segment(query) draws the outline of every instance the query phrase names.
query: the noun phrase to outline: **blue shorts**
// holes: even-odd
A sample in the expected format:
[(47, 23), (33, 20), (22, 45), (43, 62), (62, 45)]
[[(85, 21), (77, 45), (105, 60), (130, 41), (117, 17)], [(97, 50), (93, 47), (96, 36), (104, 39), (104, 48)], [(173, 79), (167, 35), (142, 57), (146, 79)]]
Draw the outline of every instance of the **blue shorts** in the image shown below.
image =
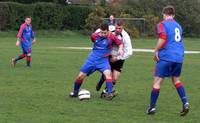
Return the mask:
[(31, 54), (32, 52), (32, 51), (31, 47), (21, 47), (22, 49), (23, 54)]
[(172, 62), (167, 61), (159, 60), (157, 64), (156, 65), (154, 76), (162, 78), (167, 77), (179, 77), (181, 74), (182, 67), (182, 63), (178, 63)]
[(104, 58), (100, 60), (95, 60), (87, 59), (84, 64), (80, 69), (80, 71), (86, 74), (88, 75), (86, 76), (88, 76), (97, 70), (98, 71), (102, 73), (106, 70), (111, 70), (111, 69), (108, 58)]

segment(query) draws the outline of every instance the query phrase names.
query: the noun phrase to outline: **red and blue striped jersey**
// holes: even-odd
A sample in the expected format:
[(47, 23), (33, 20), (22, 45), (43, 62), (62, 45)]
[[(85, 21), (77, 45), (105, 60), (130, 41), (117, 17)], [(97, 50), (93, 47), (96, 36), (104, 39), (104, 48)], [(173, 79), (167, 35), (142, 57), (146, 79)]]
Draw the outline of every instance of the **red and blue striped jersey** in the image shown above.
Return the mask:
[(161, 49), (158, 51), (159, 59), (167, 61), (175, 62), (180, 63), (182, 63), (184, 59), (184, 47), (182, 37), (182, 27), (173, 19), (169, 19), (161, 22), (157, 25), (157, 32), (160, 38), (165, 40), (165, 42)]
[(111, 53), (111, 51), (113, 43), (117, 44), (115, 45), (120, 45), (122, 42), (122, 40), (110, 33), (106, 38), (101, 37), (99, 33), (93, 33), (91, 37), (91, 40), (94, 42), (92, 51), (91, 53), (96, 56), (102, 57), (106, 57), (110, 55)]
[(34, 39), (35, 35), (32, 29), (32, 26), (30, 25), (25, 24), (27, 23), (23, 23), (20, 27), (18, 34), (17, 33), (17, 38), (21, 39), (20, 40), (21, 45), (25, 47), (30, 47), (31, 45), (31, 40)]

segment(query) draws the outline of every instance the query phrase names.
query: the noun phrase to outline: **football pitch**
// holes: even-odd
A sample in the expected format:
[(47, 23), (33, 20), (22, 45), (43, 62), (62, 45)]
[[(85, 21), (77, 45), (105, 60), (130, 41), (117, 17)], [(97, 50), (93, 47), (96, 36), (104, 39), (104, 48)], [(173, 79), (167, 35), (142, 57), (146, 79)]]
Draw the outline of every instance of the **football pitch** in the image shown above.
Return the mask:
[[(186, 54), (182, 74), (182, 80), (186, 90), (191, 107), (189, 114), (185, 117), (180, 117), (179, 113), (183, 107), (175, 88), (170, 81), (170, 79), (166, 79), (163, 83), (157, 105), (157, 113), (153, 116), (147, 116), (145, 113), (147, 107), (149, 103), (149, 98), (152, 85), (154, 65), (153, 57), (153, 53), (138, 52), (134, 52), (132, 57), (126, 61), (122, 72), (121, 77), (116, 86), (116, 89), (119, 93), (119, 95), (111, 101), (107, 101), (100, 98), (100, 92), (96, 92), (95, 87), (101, 74), (97, 72), (86, 79), (81, 87), (90, 91), (92, 98), (88, 101), (80, 101), (77, 99), (72, 99), (67, 96), (72, 89), (74, 79), (78, 73), (79, 69), (86, 59), (90, 50), (77, 49), (57, 48), (58, 47), (91, 47), (92, 43), (89, 39), (89, 37), (83, 36), (77, 33), (67, 31), (65, 32), (43, 32), (41, 31), (37, 33), (37, 45), (33, 46), (32, 61), (31, 60), (32, 68), (25, 68), (25, 60), (18, 62), (15, 68), (11, 67), (10, 62), (11, 58), (21, 53), (20, 48), (15, 46), (16, 36), (16, 32), (10, 32), (4, 33), (0, 32), (0, 123), (196, 123), (200, 122), (200, 58), (200, 54)], [(153, 49), (156, 42), (156, 39), (133, 39), (132, 44), (134, 48)], [(184, 38), (185, 50), (200, 51), (200, 39), (186, 38)]]

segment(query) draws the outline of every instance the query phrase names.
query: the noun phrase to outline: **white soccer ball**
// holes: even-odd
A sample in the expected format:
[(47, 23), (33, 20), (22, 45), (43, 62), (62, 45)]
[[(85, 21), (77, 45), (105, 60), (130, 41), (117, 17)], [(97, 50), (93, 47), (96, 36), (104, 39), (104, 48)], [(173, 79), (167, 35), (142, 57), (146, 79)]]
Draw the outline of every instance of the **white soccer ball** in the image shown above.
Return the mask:
[(81, 101), (84, 100), (89, 100), (91, 96), (89, 91), (85, 89), (81, 89), (78, 94), (79, 101), (80, 99)]

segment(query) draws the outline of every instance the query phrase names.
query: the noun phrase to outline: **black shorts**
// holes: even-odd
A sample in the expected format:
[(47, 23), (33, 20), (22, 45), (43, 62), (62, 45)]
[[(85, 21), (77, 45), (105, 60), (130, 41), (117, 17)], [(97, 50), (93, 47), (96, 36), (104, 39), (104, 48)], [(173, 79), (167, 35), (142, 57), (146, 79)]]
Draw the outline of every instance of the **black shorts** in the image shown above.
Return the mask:
[(121, 70), (125, 61), (126, 60), (119, 60), (115, 62), (114, 63), (110, 62), (111, 69), (112, 71), (115, 70), (119, 72), (123, 71)]

